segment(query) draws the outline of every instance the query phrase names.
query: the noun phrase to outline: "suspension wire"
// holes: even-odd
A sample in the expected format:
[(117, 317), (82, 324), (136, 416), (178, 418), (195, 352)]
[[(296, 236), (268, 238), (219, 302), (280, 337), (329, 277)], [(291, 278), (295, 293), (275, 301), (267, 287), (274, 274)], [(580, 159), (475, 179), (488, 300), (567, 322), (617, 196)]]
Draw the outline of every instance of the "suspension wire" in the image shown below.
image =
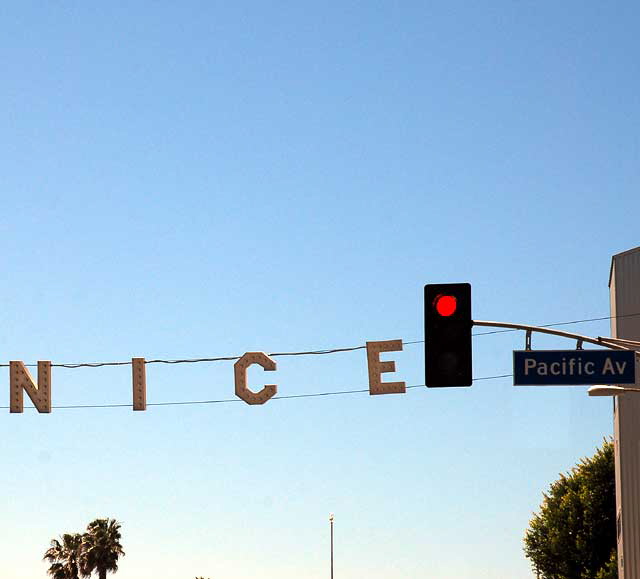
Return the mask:
[[(286, 395), (277, 395), (269, 400), (281, 400), (324, 397), (341, 395), (345, 395), (369, 393), (369, 388), (357, 389)], [(239, 398), (229, 398), (225, 399), (202, 400), (184, 401), (171, 401), (151, 403), (147, 403), (147, 406), (177, 406), (223, 404), (227, 403), (244, 402)], [(109, 404), (64, 405), (52, 406), (52, 409), (94, 409), (117, 408), (132, 408), (134, 404), (128, 403), (111, 403)], [(513, 377), (513, 374), (502, 374), (498, 375), (474, 378), (473, 382), (498, 379)], [(406, 385), (406, 389), (424, 388), (425, 384)], [(0, 406), (0, 409), (9, 409), (9, 406)], [(28, 409), (35, 409), (35, 406), (24, 406)]]
[[(323, 355), (361, 350), (366, 348), (365, 344), (360, 346), (289, 352), (278, 352), (270, 353), (269, 356), (276, 357), (316, 355)], [(174, 364), (231, 361), (239, 360), (241, 356), (208, 357), (185, 359), (155, 359), (145, 360), (145, 364)], [(52, 367), (72, 369), (123, 366), (130, 366), (132, 361), (118, 361), (112, 362), (68, 363), (52, 363)], [(551, 328), (560, 326), (591, 322), (640, 316), (639, 313), (616, 316), (611, 316), (583, 319), (529, 327), (544, 328)], [(511, 328), (475, 333), (473, 337), (519, 331), (521, 328)], [(598, 338), (598, 345), (627, 341), (612, 338)], [(424, 340), (415, 340), (411, 341), (403, 341), (403, 345), (411, 345), (424, 343)], [(25, 367), (37, 367), (37, 364), (26, 364)], [(9, 364), (0, 364), (0, 367), (9, 367)], [(588, 337), (585, 341), (594, 340)]]

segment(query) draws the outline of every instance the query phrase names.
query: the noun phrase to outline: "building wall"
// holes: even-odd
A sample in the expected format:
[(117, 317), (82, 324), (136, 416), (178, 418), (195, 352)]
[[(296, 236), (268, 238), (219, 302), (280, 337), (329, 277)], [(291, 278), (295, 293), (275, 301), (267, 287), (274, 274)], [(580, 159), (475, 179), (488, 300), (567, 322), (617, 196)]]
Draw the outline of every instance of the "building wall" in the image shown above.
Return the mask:
[[(614, 398), (614, 424), (617, 522), (618, 534), (618, 562), (620, 579), (640, 579), (640, 394), (629, 394)], [(613, 337), (640, 340), (640, 315), (632, 315), (640, 313), (640, 247), (613, 256), (610, 275), (611, 332)], [(640, 386), (637, 379), (636, 386)]]

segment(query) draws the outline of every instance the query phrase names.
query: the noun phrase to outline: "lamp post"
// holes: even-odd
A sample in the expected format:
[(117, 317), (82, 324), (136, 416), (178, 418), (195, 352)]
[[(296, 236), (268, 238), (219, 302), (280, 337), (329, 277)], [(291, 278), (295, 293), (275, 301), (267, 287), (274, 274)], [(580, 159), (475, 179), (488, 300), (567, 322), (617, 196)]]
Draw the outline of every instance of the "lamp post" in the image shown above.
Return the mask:
[(333, 570), (333, 548), (334, 542), (333, 535), (333, 531), (334, 515), (330, 514), (329, 518), (330, 526), (330, 533), (331, 541), (330, 546), (331, 544), (330, 551), (331, 556), (330, 563), (330, 568), (331, 576), (330, 574), (331, 579), (333, 579), (334, 575)]
[(617, 386), (609, 385), (596, 385), (588, 388), (588, 396), (617, 396), (625, 394), (627, 392), (640, 392), (640, 388), (628, 387)]

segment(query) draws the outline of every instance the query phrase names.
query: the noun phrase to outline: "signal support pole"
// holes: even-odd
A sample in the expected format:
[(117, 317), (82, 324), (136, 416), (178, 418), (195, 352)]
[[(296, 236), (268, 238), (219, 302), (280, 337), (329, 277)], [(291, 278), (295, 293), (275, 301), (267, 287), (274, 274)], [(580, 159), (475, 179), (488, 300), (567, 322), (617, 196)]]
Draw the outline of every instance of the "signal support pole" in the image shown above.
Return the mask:
[(333, 533), (334, 515), (332, 514), (331, 513), (329, 518), (330, 524), (331, 546), (331, 565), (330, 569), (331, 575), (330, 574), (331, 579), (334, 579), (333, 565), (334, 535)]
[[(640, 396), (614, 396), (614, 431), (618, 568), (619, 579), (640, 579)], [(640, 313), (640, 247), (612, 256), (609, 284), (610, 292), (611, 331), (613, 338), (631, 340), (640, 340), (640, 316), (634, 314)], [(636, 372), (636, 387), (640, 387), (640, 378)], [(636, 356), (636, 367), (638, 370), (638, 356)]]

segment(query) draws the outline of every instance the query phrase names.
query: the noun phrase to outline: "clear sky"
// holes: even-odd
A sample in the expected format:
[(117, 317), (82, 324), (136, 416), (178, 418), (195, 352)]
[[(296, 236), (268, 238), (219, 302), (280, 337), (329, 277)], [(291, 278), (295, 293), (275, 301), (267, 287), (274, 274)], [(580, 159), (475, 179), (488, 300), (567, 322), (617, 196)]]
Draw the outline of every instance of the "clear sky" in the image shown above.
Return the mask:
[[(640, 245), (640, 71), (637, 2), (448, 2), (139, 2), (135, 3), (3, 2), (0, 8), (0, 176), (1, 362), (51, 360), (55, 363), (125, 361), (134, 356), (169, 359), (359, 346), (370, 340), (423, 340), (422, 287), (429, 282), (470, 281), (475, 319), (543, 324), (608, 316), (608, 269), (612, 254)], [(256, 408), (242, 402), (152, 407), (141, 413), (128, 408), (54, 409), (50, 415), (8, 413), (9, 369), (0, 382), (0, 550), (3, 578), (32, 579), (45, 576), (44, 550), (62, 532), (80, 531), (96, 516), (121, 520), (125, 552), (117, 579), (246, 578), (317, 579), (329, 577), (329, 513), (335, 512), (335, 578), (513, 579), (533, 577), (521, 547), (524, 532), (548, 485), (612, 433), (611, 400), (587, 398), (586, 387), (518, 389), (509, 378), (477, 381), (471, 388), (437, 390), (412, 387), (406, 394), (371, 397), (366, 393), (270, 401)], [(367, 388), (366, 354), (358, 352), (277, 359), (277, 373), (249, 372), (253, 387), (276, 381), (281, 396)], [(233, 364), (148, 365), (148, 402), (233, 400)], [(129, 367), (53, 370), (53, 406), (126, 404), (131, 402)], [(474, 337), (474, 376), (511, 374), (511, 350), (525, 347), (522, 332)], [(384, 379), (423, 385), (423, 345), (414, 343), (394, 355), (398, 371)], [(595, 336), (610, 334), (607, 320), (566, 326), (567, 330)], [(572, 348), (571, 341), (534, 337), (534, 347)]]

